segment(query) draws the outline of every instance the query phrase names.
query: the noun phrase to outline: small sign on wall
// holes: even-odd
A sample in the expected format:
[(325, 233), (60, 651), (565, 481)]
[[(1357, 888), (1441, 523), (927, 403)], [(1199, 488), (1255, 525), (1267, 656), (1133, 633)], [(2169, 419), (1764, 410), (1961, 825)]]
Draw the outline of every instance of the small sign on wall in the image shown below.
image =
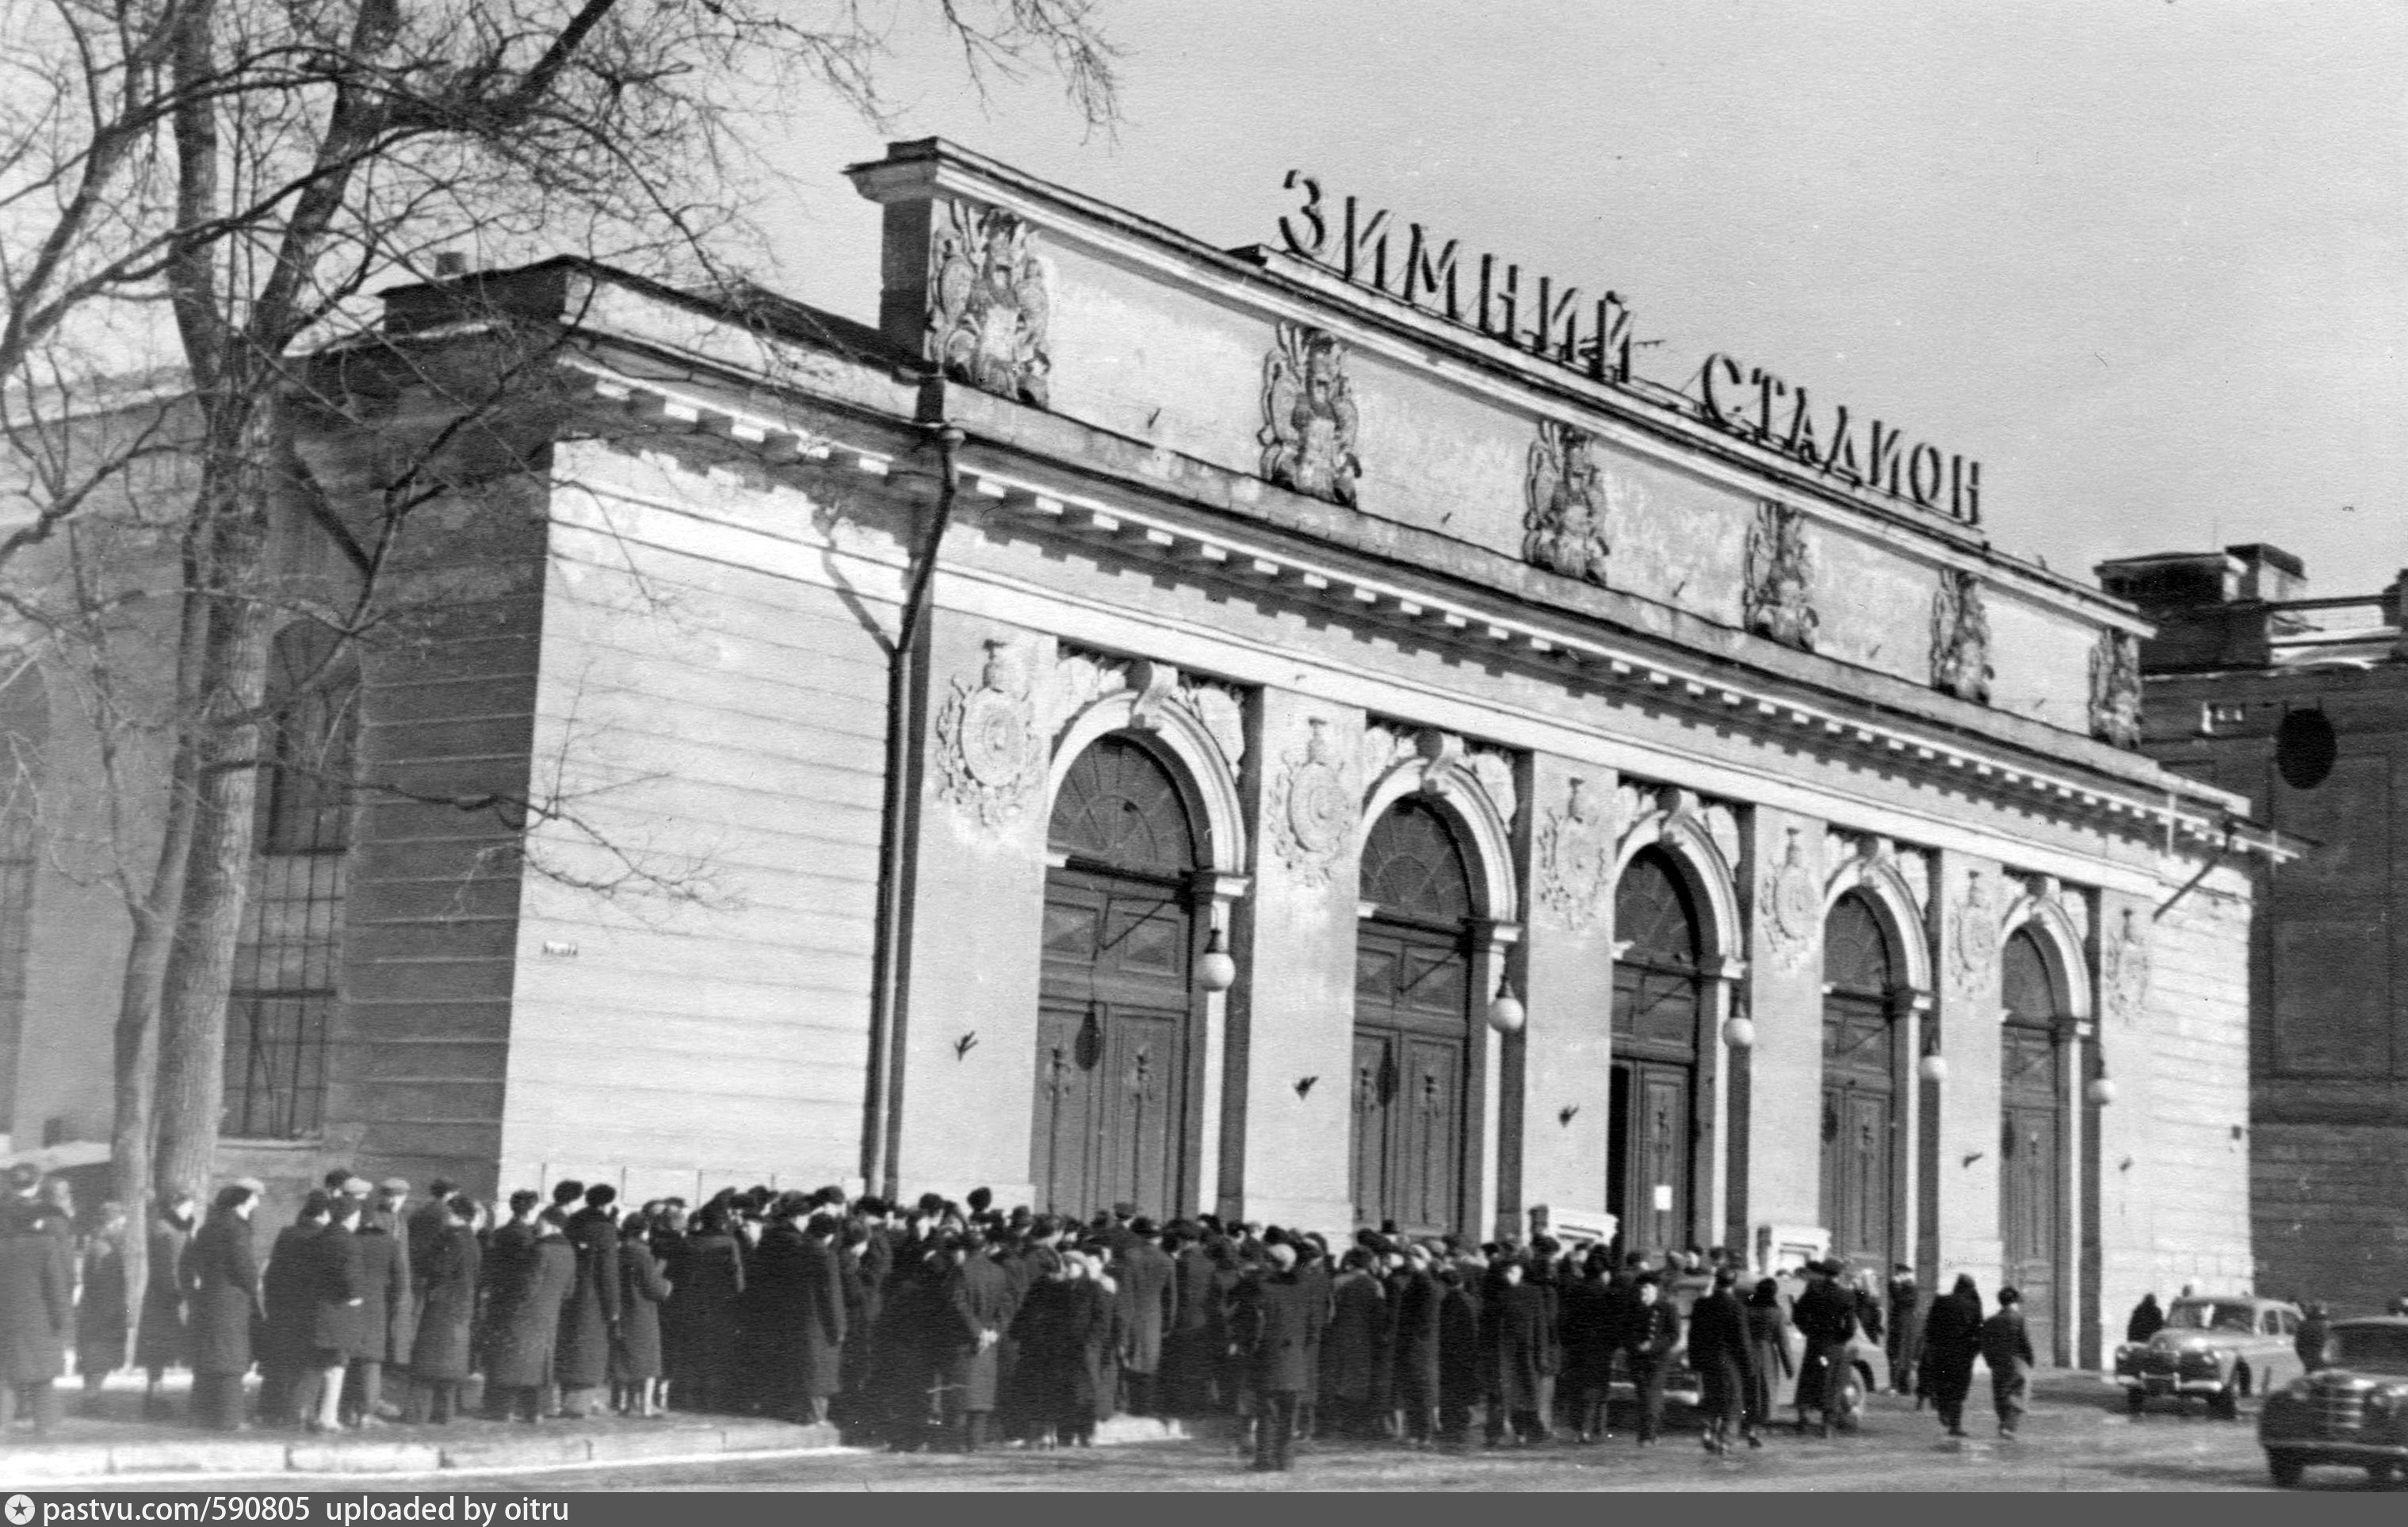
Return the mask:
[(1674, 1206), (1673, 1188), (1670, 1184), (1659, 1183), (1653, 1187), (1653, 1209), (1657, 1212), (1670, 1212)]

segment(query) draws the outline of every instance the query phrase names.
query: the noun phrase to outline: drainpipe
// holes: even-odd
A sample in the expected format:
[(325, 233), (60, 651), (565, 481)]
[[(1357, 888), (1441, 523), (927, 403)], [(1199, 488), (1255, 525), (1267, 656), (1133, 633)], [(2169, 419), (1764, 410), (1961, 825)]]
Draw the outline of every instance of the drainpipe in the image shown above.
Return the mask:
[(889, 662), (884, 795), (873, 955), (873, 984), (862, 1159), (864, 1190), (892, 1199), (899, 1189), (897, 1168), (906, 1031), (902, 952), (911, 930), (905, 860), (916, 835), (918, 791), (914, 788), (924, 683), (925, 618), (941, 541), (950, 525), (958, 489), (957, 452), (965, 438), (959, 429), (940, 419), (927, 425), (939, 456), (938, 497), (929, 526), (918, 545), (910, 549), (905, 595)]

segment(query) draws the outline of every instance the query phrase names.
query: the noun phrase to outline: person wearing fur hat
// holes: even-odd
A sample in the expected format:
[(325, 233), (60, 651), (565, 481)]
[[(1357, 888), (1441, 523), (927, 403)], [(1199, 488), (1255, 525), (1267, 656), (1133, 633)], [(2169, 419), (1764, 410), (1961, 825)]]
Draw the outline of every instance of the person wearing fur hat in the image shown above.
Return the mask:
[(666, 1278), (671, 1288), (665, 1309), (665, 1361), (670, 1398), (678, 1411), (724, 1412), (733, 1401), (732, 1375), (740, 1348), (740, 1314), (747, 1287), (747, 1266), (751, 1254), (737, 1232), (734, 1194), (723, 1194), (707, 1201), (696, 1214), (681, 1244), (676, 1264)]
[(563, 1313), (579, 1277), (579, 1259), (565, 1236), (566, 1217), (555, 1205), (532, 1218), (524, 1254), (504, 1261), (498, 1255), (490, 1272), (484, 1340), (485, 1412), (488, 1419), (533, 1422), (544, 1419), (543, 1393), (552, 1378), (554, 1354), (563, 1322)]
[(983, 1237), (967, 1229), (954, 1236), (942, 1298), (947, 1325), (939, 1329), (943, 1345), (944, 1420), (948, 1431), (964, 1452), (975, 1451), (983, 1446), (997, 1396), (999, 1372), (996, 1347), (1015, 1314), (1010, 1276), (987, 1255)]
[(461, 1387), (469, 1376), (473, 1352), (474, 1318), (480, 1285), (481, 1253), (470, 1225), (477, 1208), (468, 1199), (457, 1195), (437, 1203), (444, 1222), (432, 1238), (424, 1240), (414, 1268), (417, 1309), (407, 1364), (410, 1392), (406, 1413), (409, 1419), (446, 1425), (454, 1414)]
[(576, 1260), (577, 1276), (569, 1300), (564, 1308), (553, 1364), (562, 1414), (575, 1418), (602, 1414), (611, 1346), (622, 1313), (623, 1293), (615, 1209), (616, 1188), (599, 1182), (582, 1191), (583, 1207), (566, 1217), (563, 1231)]
[(1536, 1442), (1545, 1435), (1545, 1419), (1540, 1415), (1541, 1365), (1547, 1339), (1547, 1302), (1541, 1289), (1527, 1280), (1528, 1265), (1522, 1256), (1505, 1253), (1494, 1260), (1488, 1272), (1483, 1305), (1482, 1332), (1487, 1406), (1487, 1443), (1490, 1448)]
[(1253, 1467), (1259, 1472), (1284, 1471), (1292, 1467), (1297, 1402), (1309, 1378), (1308, 1353), (1319, 1324), (1312, 1293), (1296, 1277), (1297, 1252), (1283, 1240), (1266, 1244), (1265, 1266), (1240, 1286), (1232, 1322), (1233, 1351), (1243, 1358), (1257, 1402)]
[(754, 1322), (747, 1360), (760, 1370), (755, 1390), (768, 1413), (800, 1424), (824, 1424), (829, 1399), (836, 1393), (847, 1328), (838, 1255), (833, 1241), (833, 1221), (813, 1212), (812, 1200), (790, 1193), (777, 1203), (748, 1270), (748, 1318)]
[(333, 1200), (324, 1190), (313, 1190), (304, 1198), (294, 1222), (277, 1232), (260, 1282), (263, 1309), (261, 1338), (255, 1344), (262, 1373), (259, 1409), (262, 1421), (278, 1425), (298, 1424), (302, 1418), (294, 1402), (310, 1357), (309, 1331), (314, 1273), (308, 1244), (326, 1229)]

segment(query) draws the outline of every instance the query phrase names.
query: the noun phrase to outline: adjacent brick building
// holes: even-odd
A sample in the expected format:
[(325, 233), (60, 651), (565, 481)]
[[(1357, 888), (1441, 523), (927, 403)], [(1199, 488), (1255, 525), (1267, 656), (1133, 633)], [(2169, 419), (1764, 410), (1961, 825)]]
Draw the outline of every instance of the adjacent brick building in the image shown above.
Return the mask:
[(2251, 1160), (2261, 1289), (2268, 1292), (2329, 1301), (2338, 1309), (2372, 1313), (2408, 1290), (2408, 655), (2401, 578), (2376, 593), (2311, 598), (2302, 563), (2276, 547), (2252, 543), (2203, 554), (2172, 554), (2101, 564), (2102, 585), (2140, 605), (2159, 628), (2143, 645), (2147, 751), (2174, 770), (2251, 800), (2251, 814), (2314, 845), (2264, 881), (2252, 940)]

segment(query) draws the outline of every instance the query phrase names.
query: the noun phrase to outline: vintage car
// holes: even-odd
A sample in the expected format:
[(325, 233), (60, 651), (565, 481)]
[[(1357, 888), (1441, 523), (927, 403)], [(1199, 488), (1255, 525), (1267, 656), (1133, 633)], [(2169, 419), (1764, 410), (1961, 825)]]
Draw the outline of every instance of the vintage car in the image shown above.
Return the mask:
[(2363, 1467), (2378, 1484), (2408, 1477), (2408, 1317), (2379, 1317), (2335, 1321), (2328, 1333), (2318, 1370), (2268, 1392), (2258, 1426), (2272, 1482), (2285, 1488), (2298, 1483), (2306, 1465), (2330, 1463)]
[[(1865, 1395), (1886, 1391), (1890, 1383), (1888, 1361), (1883, 1344), (1858, 1333), (1850, 1345), (1850, 1374), (1843, 1376), (1841, 1404), (1832, 1417), (1841, 1429), (1854, 1431), (1862, 1413)], [(1673, 1298), (1682, 1314), (1683, 1336), (1665, 1378), (1667, 1410), (1696, 1407), (1702, 1404), (1702, 1382), (1686, 1359), (1687, 1315), (1695, 1300), (1695, 1291), (1682, 1289)], [(1790, 1362), (1787, 1375), (1775, 1375), (1770, 1390), (1776, 1419), (1794, 1403), (1797, 1370), (1803, 1361), (1806, 1340), (1794, 1325), (1784, 1326)], [(1609, 1395), (1614, 1402), (1635, 1404), (1636, 1393), (1622, 1353), (1614, 1355)], [(1784, 1304), (1794, 1302), (1795, 1282), (1784, 1288)]]
[(2119, 1345), (2114, 1361), (2115, 1378), (2125, 1388), (2129, 1410), (2138, 1416), (2151, 1397), (2203, 1398), (2213, 1415), (2236, 1419), (2240, 1398), (2269, 1393), (2304, 1371), (2295, 1347), (2301, 1313), (2296, 1304), (2249, 1296), (2199, 1296), (2175, 1300), (2168, 1309), (2165, 1326), (2146, 1343)]

